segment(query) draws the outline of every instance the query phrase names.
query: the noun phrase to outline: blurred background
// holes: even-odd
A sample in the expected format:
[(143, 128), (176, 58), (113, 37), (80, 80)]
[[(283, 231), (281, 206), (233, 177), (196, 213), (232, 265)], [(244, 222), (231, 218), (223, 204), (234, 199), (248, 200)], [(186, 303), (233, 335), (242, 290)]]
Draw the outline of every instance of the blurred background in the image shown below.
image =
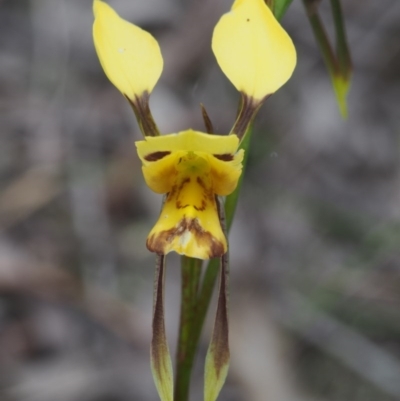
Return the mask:
[[(231, 370), (219, 400), (245, 401), (389, 401), (400, 400), (400, 3), (395, 0), (342, 0), (355, 75), (349, 97), (349, 119), (341, 120), (328, 77), (300, 0), (295, 0), (282, 21), (297, 46), (298, 64), (292, 79), (262, 107), (256, 121), (249, 164), (231, 237)], [(106, 79), (93, 48), (91, 29), (93, 19), (91, 0), (1, 0), (0, 11), (0, 401), (114, 401), (158, 399), (149, 368), (154, 258), (145, 248), (145, 239), (159, 213), (161, 198), (145, 187), (133, 141), (142, 138), (128, 103)], [(110, 0), (110, 4), (125, 18), (151, 31), (160, 43), (165, 62), (164, 73), (151, 98), (151, 108), (161, 131), (165, 134), (190, 128), (203, 130), (199, 102), (204, 104), (218, 133), (228, 133), (234, 121), (238, 99), (236, 91), (219, 69), (210, 49), (211, 32), (219, 17), (230, 8), (231, 0)], [(172, 354), (176, 349), (180, 296), (179, 257), (169, 257), (166, 290), (167, 328)], [(211, 330), (215, 307), (210, 308), (192, 384), (192, 401), (202, 400), (203, 362)], [(332, 26), (328, 1), (321, 1), (321, 14), (329, 30)]]

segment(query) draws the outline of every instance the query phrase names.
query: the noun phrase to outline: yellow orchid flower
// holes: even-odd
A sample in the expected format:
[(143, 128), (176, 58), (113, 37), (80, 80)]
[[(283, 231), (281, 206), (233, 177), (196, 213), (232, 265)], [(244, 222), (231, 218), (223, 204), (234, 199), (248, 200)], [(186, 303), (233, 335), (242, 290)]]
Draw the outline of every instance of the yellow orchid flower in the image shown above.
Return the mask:
[(290, 78), (296, 64), (296, 52), (292, 41), (263, 0), (236, 0), (230, 11), (221, 17), (214, 30), (212, 41), (212, 48), (218, 63), (222, 70), (238, 91), (256, 100), (261, 101), (267, 96), (274, 93)]
[(221, 228), (215, 197), (228, 195), (233, 192), (240, 176), (243, 151), (237, 151), (241, 139), (264, 98), (275, 91), (289, 79), (296, 62), (296, 54), (292, 41), (276, 20), (263, 0), (235, 0), (231, 11), (221, 18), (214, 30), (212, 46), (218, 62), (224, 72), (236, 87), (245, 97), (237, 120), (232, 130), (235, 135), (224, 136), (210, 135), (191, 130), (160, 137), (148, 105), (148, 98), (162, 71), (163, 61), (157, 41), (148, 33), (123, 19), (108, 5), (100, 0), (94, 0), (93, 6), (95, 17), (93, 32), (95, 47), (102, 66), (109, 79), (129, 100), (134, 110), (145, 139), (136, 143), (139, 156), (143, 164), (143, 173), (148, 186), (157, 193), (168, 194), (159, 219), (147, 238), (147, 248), (159, 254), (166, 254), (171, 251), (188, 256), (204, 259), (221, 256), (227, 251), (227, 242)]
[(124, 95), (132, 101), (136, 98), (152, 91), (160, 76), (163, 68), (163, 61), (160, 49), (156, 40), (149, 33), (121, 18), (109, 5), (104, 2), (99, 0), (95, 0), (93, 4), (93, 8), (95, 19), (93, 26), (93, 35), (95, 47), (97, 53), (101, 64), (105, 73), (110, 80), (117, 88)]
[(146, 137), (145, 140), (136, 142), (138, 154), (143, 164), (142, 170), (147, 184), (156, 193), (167, 194), (165, 202), (159, 219), (147, 238), (147, 245), (148, 249), (159, 254), (166, 254), (172, 251), (191, 257), (206, 259), (222, 256), (227, 250), (227, 241), (220, 225), (216, 199), (216, 195), (225, 196), (233, 192), (238, 182), (242, 168), (243, 150), (237, 151), (239, 144), (239, 138), (234, 135), (227, 136), (213, 135), (191, 130), (157, 137)]
[[(292, 41), (277, 21), (263, 0), (235, 0), (230, 12), (223, 16), (214, 29), (212, 47), (218, 63), (225, 74), (242, 95), (238, 116), (230, 135), (212, 135), (190, 129), (185, 131), (161, 136), (150, 112), (149, 97), (162, 72), (163, 60), (158, 43), (150, 34), (123, 19), (109, 6), (101, 0), (94, 0), (93, 6), (95, 17), (93, 32), (95, 47), (101, 64), (107, 76), (129, 101), (134, 111), (145, 140), (136, 141), (138, 155), (142, 163), (142, 170), (146, 183), (153, 192), (165, 195), (165, 200), (158, 220), (148, 236), (146, 244), (150, 251), (157, 253), (153, 316), (153, 334), (151, 348), (151, 365), (154, 379), (161, 401), (170, 401), (174, 398), (172, 364), (165, 333), (164, 310), (165, 255), (173, 251), (191, 258), (203, 259), (220, 258), (220, 269), (221, 275), (217, 311), (213, 335), (206, 359), (205, 374), (205, 401), (215, 401), (227, 375), (229, 364), (228, 313), (228, 244), (221, 224), (224, 220), (224, 211), (217, 197), (230, 195), (236, 188), (241, 175), (244, 152), (239, 146), (259, 108), (267, 96), (273, 93), (290, 78), (296, 63), (296, 54)], [(204, 108), (203, 115), (207, 131), (212, 132), (212, 125)]]

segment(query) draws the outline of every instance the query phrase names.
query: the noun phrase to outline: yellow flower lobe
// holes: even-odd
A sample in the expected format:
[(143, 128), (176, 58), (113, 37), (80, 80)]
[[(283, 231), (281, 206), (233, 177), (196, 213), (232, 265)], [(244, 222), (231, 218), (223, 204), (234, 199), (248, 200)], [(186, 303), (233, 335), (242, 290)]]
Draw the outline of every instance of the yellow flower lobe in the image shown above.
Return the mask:
[(296, 64), (296, 52), (291, 39), (279, 23), (263, 0), (236, 0), (233, 5), (231, 11), (222, 16), (214, 30), (212, 41), (212, 49), (222, 70), (237, 90), (257, 100), (261, 100), (279, 89), (291, 76)]
[(117, 89), (130, 99), (134, 101), (135, 95), (139, 97), (145, 92), (151, 93), (161, 74), (163, 66), (163, 61), (160, 49), (158, 43), (149, 33), (121, 18), (109, 5), (104, 2), (99, 0), (95, 0), (93, 4), (94, 15), (93, 34), (95, 48), (104, 72)]

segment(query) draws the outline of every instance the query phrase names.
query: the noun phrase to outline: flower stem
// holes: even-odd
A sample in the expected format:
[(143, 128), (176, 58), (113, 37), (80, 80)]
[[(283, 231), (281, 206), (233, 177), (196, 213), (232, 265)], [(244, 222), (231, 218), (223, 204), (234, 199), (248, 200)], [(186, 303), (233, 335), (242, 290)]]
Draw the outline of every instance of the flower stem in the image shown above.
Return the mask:
[(182, 256), (181, 261), (181, 280), (182, 278), (181, 289), (182, 296), (181, 303), (181, 309), (177, 355), (176, 380), (174, 401), (184, 401), (188, 399), (191, 373), (194, 361), (193, 357), (189, 358), (189, 352), (193, 347), (192, 343), (193, 339), (191, 332), (192, 327), (196, 318), (196, 303), (201, 274), (202, 260)]
[(336, 36), (336, 53), (334, 52), (323, 24), (318, 12), (319, 0), (303, 0), (307, 15), (315, 37), (331, 79), (333, 87), (341, 114), (345, 120), (347, 117), (347, 105), (346, 98), (349, 90), (352, 68), (351, 59), (347, 43), (341, 7), (339, 0), (331, 0), (331, 4)]
[(334, 23), (335, 27), (336, 39), (337, 57), (340, 70), (343, 77), (348, 78), (350, 77), (352, 68), (352, 63), (349, 48), (347, 43), (345, 27), (343, 15), (340, 2), (339, 0), (331, 0), (331, 6)]

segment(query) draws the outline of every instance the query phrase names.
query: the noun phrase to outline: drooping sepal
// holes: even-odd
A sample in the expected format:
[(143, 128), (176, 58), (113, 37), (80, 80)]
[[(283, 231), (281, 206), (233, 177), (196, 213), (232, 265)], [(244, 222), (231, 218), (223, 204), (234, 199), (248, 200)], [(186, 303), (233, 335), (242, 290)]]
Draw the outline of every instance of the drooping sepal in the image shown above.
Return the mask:
[(161, 401), (173, 401), (173, 372), (171, 358), (166, 338), (164, 312), (164, 292), (165, 270), (165, 255), (157, 255), (156, 272), (154, 286), (153, 324), (152, 326), (153, 332), (151, 344), (151, 368), (155, 384)]
[[(215, 401), (217, 398), (225, 382), (228, 372), (230, 359), (229, 340), (228, 309), (228, 304), (229, 298), (228, 294), (229, 284), (229, 263), (228, 252), (220, 257), (220, 277), (218, 298), (217, 309), (212, 336), (208, 351), (206, 356), (205, 367), (204, 396), (204, 401)], [(226, 218), (223, 203), (217, 196), (216, 199), (221, 226), (225, 234), (227, 233)]]
[(215, 401), (217, 398), (225, 382), (228, 372), (230, 359), (229, 340), (228, 317), (228, 254), (221, 256), (220, 277), (220, 281), (217, 310), (212, 337), (206, 357), (205, 368), (204, 397), (204, 401)]

